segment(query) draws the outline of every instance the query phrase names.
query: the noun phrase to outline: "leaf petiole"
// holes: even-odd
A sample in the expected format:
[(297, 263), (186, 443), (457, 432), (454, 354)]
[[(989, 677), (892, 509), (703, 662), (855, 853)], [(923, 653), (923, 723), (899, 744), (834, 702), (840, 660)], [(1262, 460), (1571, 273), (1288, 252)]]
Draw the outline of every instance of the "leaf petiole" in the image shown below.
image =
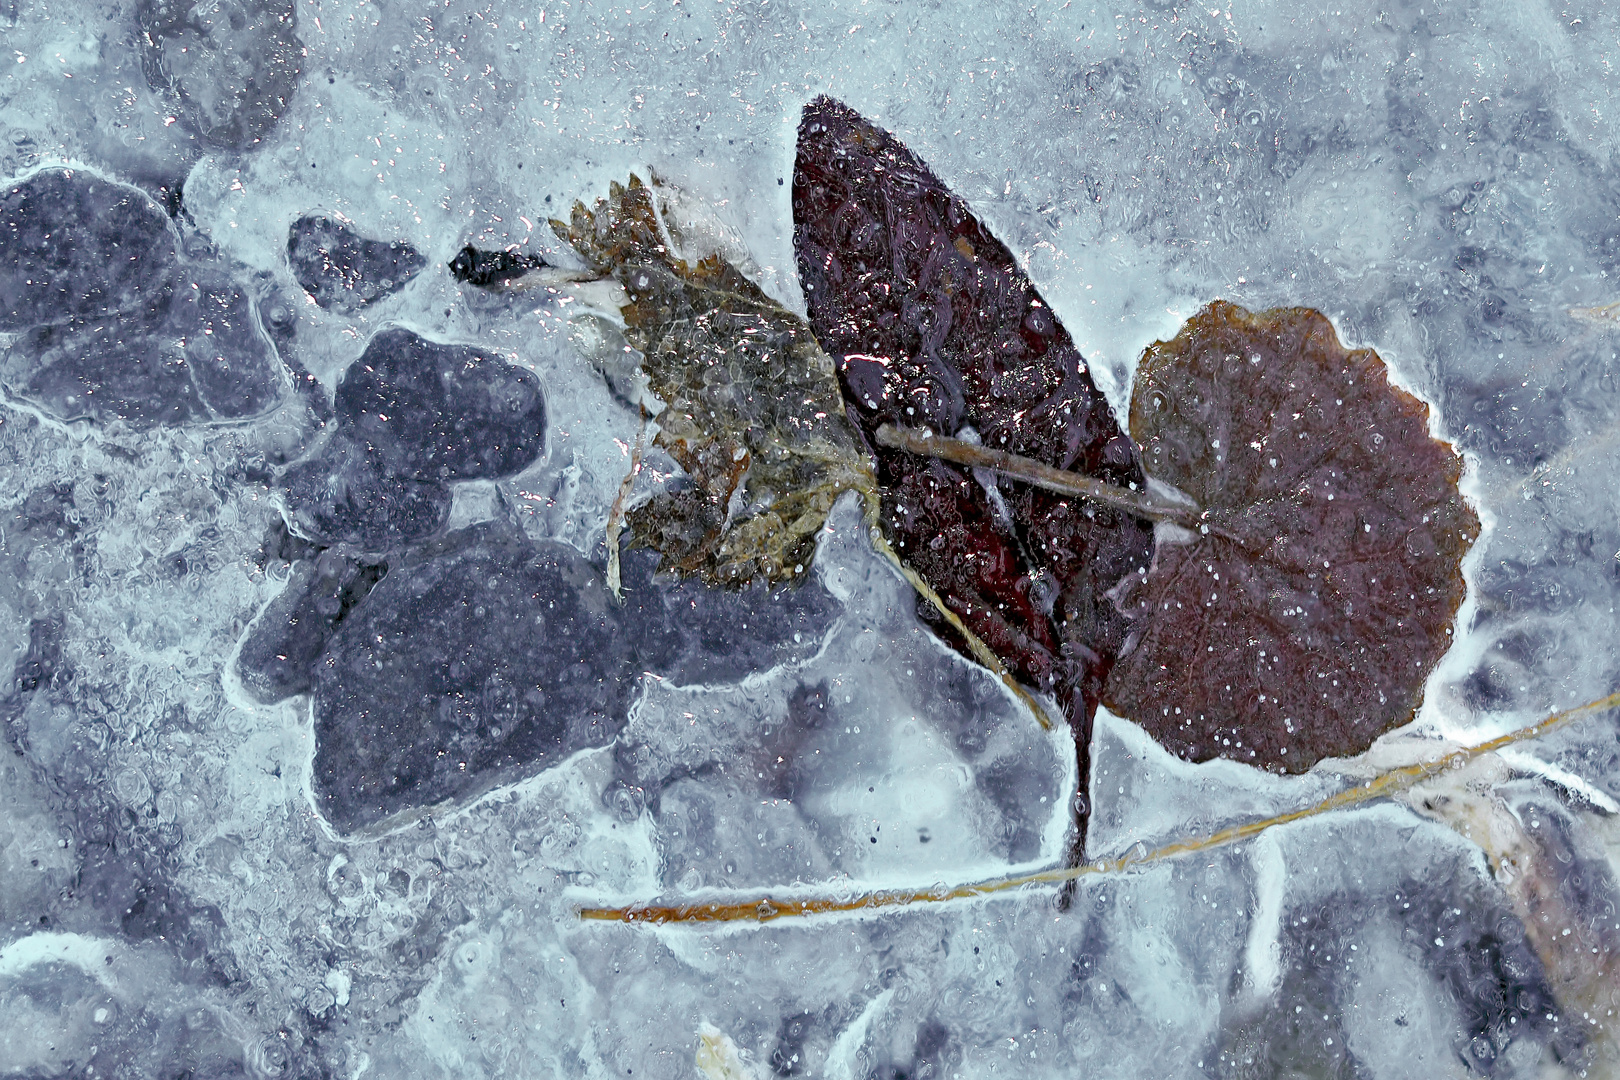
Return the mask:
[(876, 438), (880, 445), (971, 467), (988, 468), (1008, 477), (1057, 493), (1096, 501), (1148, 520), (1168, 522), (1195, 531), (1205, 524), (1202, 512), (1195, 506), (1180, 505), (1156, 498), (1145, 491), (1132, 491), (1081, 474), (1055, 468), (1040, 461), (923, 430), (884, 424), (877, 429)]

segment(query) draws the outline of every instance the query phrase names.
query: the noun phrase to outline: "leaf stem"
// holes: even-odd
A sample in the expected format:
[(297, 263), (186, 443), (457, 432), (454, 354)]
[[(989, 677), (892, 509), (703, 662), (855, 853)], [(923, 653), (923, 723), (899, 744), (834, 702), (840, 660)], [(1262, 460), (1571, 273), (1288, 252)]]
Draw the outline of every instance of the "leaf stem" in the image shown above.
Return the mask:
[(640, 472), (649, 417), (646, 406), (642, 404), (638, 432), (632, 453), (629, 471), (623, 479), (609, 512), (605, 533), (608, 561), (606, 576), (607, 586), (616, 599), (623, 601), (619, 541), (625, 518), (625, 504), (633, 490), (634, 484)]
[(876, 430), (878, 444), (921, 456), (933, 457), (966, 466), (988, 468), (1011, 478), (1060, 494), (1089, 499), (1149, 520), (1169, 522), (1195, 531), (1206, 522), (1198, 507), (1175, 504), (1156, 498), (1145, 491), (1130, 490), (1078, 473), (1058, 469), (1036, 460), (918, 429), (903, 427), (885, 423)]

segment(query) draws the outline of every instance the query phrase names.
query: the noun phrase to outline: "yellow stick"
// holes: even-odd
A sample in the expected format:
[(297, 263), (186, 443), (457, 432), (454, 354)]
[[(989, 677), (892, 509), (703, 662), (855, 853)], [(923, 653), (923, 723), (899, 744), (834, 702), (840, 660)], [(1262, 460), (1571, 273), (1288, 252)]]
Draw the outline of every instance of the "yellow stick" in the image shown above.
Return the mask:
[(1177, 841), (1139, 855), (1129, 854), (1073, 868), (1052, 869), (950, 888), (875, 891), (844, 899), (827, 897), (773, 898), (767, 894), (734, 901), (716, 901), (674, 905), (634, 905), (623, 907), (582, 907), (577, 910), (580, 919), (638, 924), (760, 922), (811, 915), (876, 910), (913, 904), (982, 898), (1039, 885), (1056, 884), (1092, 875), (1116, 873), (1183, 855), (1225, 846), (1257, 836), (1268, 829), (1392, 795), (1449, 769), (1460, 768), (1480, 756), (1540, 736), (1580, 718), (1620, 706), (1620, 690), (1590, 703), (1553, 714), (1538, 723), (1438, 758), (1392, 770), (1303, 809), (1223, 829), (1203, 837)]
[(872, 492), (862, 492), (866, 497), (866, 514), (870, 538), (875, 549), (892, 563), (916, 592), (932, 605), (944, 620), (964, 638), (976, 660), (998, 677), (1007, 688), (1027, 707), (1043, 730), (1051, 730), (1055, 724), (1036, 699), (1017, 681), (1001, 659), (978, 636), (974, 634), (922, 576), (907, 566), (884, 536), (880, 527), (876, 495)]
[(622, 601), (621, 571), (619, 538), (623, 527), (625, 512), (624, 505), (631, 493), (641, 468), (648, 418), (646, 407), (642, 405), (640, 423), (632, 453), (629, 471), (623, 479), (608, 515), (605, 538), (608, 560), (606, 575), (607, 586), (615, 598)]

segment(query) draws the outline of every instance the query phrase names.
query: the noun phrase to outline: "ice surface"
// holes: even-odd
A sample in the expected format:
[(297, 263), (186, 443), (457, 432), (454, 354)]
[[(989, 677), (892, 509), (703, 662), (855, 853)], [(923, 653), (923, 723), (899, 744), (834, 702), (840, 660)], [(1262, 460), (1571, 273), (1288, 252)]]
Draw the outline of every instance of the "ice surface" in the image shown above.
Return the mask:
[[(827, 92), (902, 138), (1009, 248), (1062, 320), (1118, 413), (1140, 351), (1209, 300), (1320, 307), (1348, 345), (1375, 347), (1468, 459), (1465, 487), (1484, 521), (1455, 644), (1431, 680), (1408, 748), (1490, 737), (1620, 685), (1616, 503), (1620, 221), (1614, 13), (1601, 5), (1248, 6), (710, 3), (395, 6), (355, 2), (1, 6), (0, 347), (0, 1076), (697, 1076), (701, 1032), (719, 1031), (759, 1076), (1553, 1076), (1614, 1070), (1615, 879), (1620, 745), (1612, 713), (1558, 729), (1431, 805), (1383, 801), (1282, 826), (1257, 839), (1081, 881), (1064, 909), (1050, 886), (976, 900), (722, 928), (581, 923), (575, 904), (951, 885), (1059, 862), (1076, 779), (1064, 733), (1045, 734), (997, 681), (932, 638), (910, 593), (842, 506), (802, 589), (728, 596), (652, 578), (645, 554), (627, 553), (625, 606), (607, 596), (603, 536), (642, 418), (569, 335), (584, 300), (565, 283), (491, 295), (456, 283), (445, 266), (467, 243), (577, 266), (544, 223), (634, 172), (663, 176), (774, 297), (799, 312), (788, 181), (801, 106)], [(1362, 779), (1347, 766), (1276, 779), (1232, 763), (1182, 764), (1121, 718), (1097, 724), (1093, 859), (1305, 807)], [(315, 213), (424, 260), (414, 277), (364, 264), (355, 304), (324, 306), (289, 252), (290, 229)], [(342, 815), (323, 799), (338, 771), (393, 754), (430, 780)], [(1525, 863), (1505, 865), (1462, 831), (1470, 813), (1528, 836)], [(1519, 912), (1528, 894), (1572, 927), (1600, 981)], [(532, 619), (554, 602), (590, 634), (547, 636)], [(564, 702), (553, 711), (515, 691), (522, 678)]]

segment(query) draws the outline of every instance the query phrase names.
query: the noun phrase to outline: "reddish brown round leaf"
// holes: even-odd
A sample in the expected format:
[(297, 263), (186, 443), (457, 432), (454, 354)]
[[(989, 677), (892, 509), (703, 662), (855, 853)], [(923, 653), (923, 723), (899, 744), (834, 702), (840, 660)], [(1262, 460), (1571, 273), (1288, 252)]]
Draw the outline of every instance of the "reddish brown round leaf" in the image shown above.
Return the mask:
[(1459, 563), (1479, 531), (1477, 518), (1457, 490), (1462, 461), (1450, 446), (1429, 436), (1427, 405), (1389, 383), (1385, 366), (1372, 350), (1344, 350), (1327, 318), (1308, 308), (1252, 312), (1218, 301), (1196, 314), (1174, 340), (1149, 346), (1138, 371), (1129, 421), (1149, 476), (1180, 489), (1207, 511), (1208, 534), (1161, 528), (1152, 567), (1122, 598), (1135, 626), (1103, 692), (1106, 705), (1144, 726), (1162, 745), (1189, 761), (1223, 757), (1279, 771), (1302, 772), (1324, 757), (1354, 755), (1415, 714), (1426, 678), (1451, 641), (1454, 618), (1465, 592)]

